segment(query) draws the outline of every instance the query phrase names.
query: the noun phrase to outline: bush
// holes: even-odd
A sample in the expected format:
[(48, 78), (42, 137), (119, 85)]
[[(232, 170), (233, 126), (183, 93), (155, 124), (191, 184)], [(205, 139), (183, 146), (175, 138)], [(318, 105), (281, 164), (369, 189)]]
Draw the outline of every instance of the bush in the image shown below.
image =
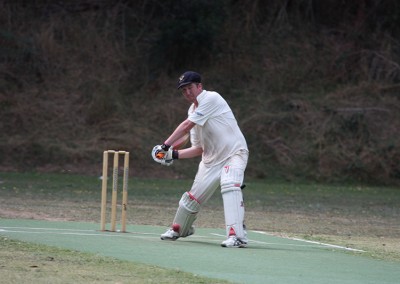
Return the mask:
[[(78, 1), (62, 3), (48, 0), (24, 4), (5, 0), (0, 9), (2, 24), (0, 39), (3, 48), (0, 60), (0, 115), (1, 123), (0, 156), (2, 169), (82, 170), (92, 173), (98, 172), (103, 149), (125, 149), (131, 151), (135, 175), (158, 175), (178, 177), (192, 175), (197, 161), (178, 164), (170, 171), (162, 171), (154, 165), (149, 153), (153, 145), (161, 143), (180, 121), (185, 118), (187, 106), (175, 89), (176, 78), (187, 68), (203, 72), (205, 88), (217, 90), (229, 101), (247, 138), (251, 153), (247, 176), (259, 178), (282, 177), (289, 179), (306, 178), (321, 180), (353, 179), (372, 182), (389, 183), (399, 181), (399, 118), (398, 99), (400, 72), (397, 16), (398, 8), (395, 1), (344, 3), (327, 16), (320, 5), (310, 1), (284, 2), (224, 1), (119, 1), (112, 4), (105, 1)], [(336, 7), (338, 1), (327, 1), (327, 7)]]

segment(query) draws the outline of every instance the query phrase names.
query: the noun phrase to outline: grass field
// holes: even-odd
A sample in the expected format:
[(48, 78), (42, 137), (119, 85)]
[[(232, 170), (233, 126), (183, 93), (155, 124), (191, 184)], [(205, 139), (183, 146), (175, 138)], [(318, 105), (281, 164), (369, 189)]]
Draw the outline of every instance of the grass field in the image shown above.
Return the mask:
[(1, 283), (17, 284), (34, 283), (150, 283), (177, 283), (175, 279), (179, 279), (180, 283), (229, 283), (222, 280), (215, 280), (197, 276), (177, 270), (170, 270), (152, 266), (120, 260), (108, 257), (104, 257), (96, 255), (52, 247), (15, 241), (0, 237), (0, 267)]
[[(400, 262), (400, 190), (396, 188), (347, 185), (296, 184), (284, 182), (258, 181), (247, 181), (247, 186), (244, 190), (246, 209), (246, 223), (249, 230), (260, 230), (279, 235), (293, 236), (366, 250), (369, 257)], [(49, 220), (83, 221), (99, 223), (100, 215), (100, 192), (101, 182), (99, 177), (82, 176), (61, 174), (1, 173), (0, 178), (0, 218), (19, 218)], [(144, 279), (138, 278), (138, 283), (150, 276), (157, 283), (174, 282), (174, 275), (180, 279), (184, 275), (187, 283), (224, 283), (177, 271), (171, 271), (87, 254), (13, 241), (1, 237), (0, 259), (13, 262), (12, 269), (0, 262), (2, 278), (19, 283), (30, 283), (33, 275), (42, 282), (63, 283), (52, 280), (68, 278), (72, 271), (79, 272), (73, 282), (78, 283), (99, 282), (97, 276), (102, 275), (105, 266), (111, 266), (118, 278), (110, 280), (116, 283), (132, 283), (133, 275), (143, 275)], [(139, 224), (168, 226), (173, 218), (180, 195), (190, 187), (191, 181), (185, 180), (150, 180), (131, 178), (129, 190), (128, 224)], [(198, 227), (223, 228), (224, 224), (221, 196), (217, 191), (213, 198), (203, 208), (196, 223)], [(47, 263), (44, 269), (35, 267), (36, 262)], [(56, 258), (47, 259), (49, 249)], [(104, 282), (109, 282), (105, 276)]]

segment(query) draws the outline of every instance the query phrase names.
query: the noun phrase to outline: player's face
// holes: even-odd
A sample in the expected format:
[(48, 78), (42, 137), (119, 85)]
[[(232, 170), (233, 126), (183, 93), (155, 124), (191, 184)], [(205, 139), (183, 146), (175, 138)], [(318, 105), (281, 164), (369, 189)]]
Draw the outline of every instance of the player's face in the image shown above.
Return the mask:
[(201, 83), (192, 83), (182, 87), (181, 90), (182, 93), (187, 100), (192, 103), (196, 102), (196, 99), (198, 95), (202, 92), (202, 87)]

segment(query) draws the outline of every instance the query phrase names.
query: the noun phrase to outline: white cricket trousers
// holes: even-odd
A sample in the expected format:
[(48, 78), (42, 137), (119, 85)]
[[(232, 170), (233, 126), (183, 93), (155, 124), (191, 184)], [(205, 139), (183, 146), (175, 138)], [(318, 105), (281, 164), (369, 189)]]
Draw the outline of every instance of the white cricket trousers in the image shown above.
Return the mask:
[(241, 186), (243, 182), (245, 169), (246, 169), (249, 153), (247, 150), (239, 150), (238, 152), (224, 162), (217, 165), (210, 167), (206, 167), (201, 161), (194, 182), (190, 191), (190, 193), (197, 201), (200, 205), (206, 202), (214, 193), (217, 188), (221, 185), (223, 180), (225, 184), (228, 180), (228, 182), (237, 186)]

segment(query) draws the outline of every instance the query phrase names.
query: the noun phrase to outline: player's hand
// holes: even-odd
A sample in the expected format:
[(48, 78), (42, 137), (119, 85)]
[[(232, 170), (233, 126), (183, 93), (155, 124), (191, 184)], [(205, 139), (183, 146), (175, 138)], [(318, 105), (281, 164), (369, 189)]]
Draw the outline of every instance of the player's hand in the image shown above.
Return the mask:
[(161, 164), (162, 165), (169, 166), (173, 164), (173, 156), (172, 158), (173, 152), (173, 147), (169, 147), (168, 150), (164, 150), (162, 146), (164, 145), (156, 145), (153, 149), (151, 153), (152, 156), (154, 161)]
[(171, 146), (166, 144), (162, 144), (161, 147), (164, 151), (168, 151), (169, 150)]

